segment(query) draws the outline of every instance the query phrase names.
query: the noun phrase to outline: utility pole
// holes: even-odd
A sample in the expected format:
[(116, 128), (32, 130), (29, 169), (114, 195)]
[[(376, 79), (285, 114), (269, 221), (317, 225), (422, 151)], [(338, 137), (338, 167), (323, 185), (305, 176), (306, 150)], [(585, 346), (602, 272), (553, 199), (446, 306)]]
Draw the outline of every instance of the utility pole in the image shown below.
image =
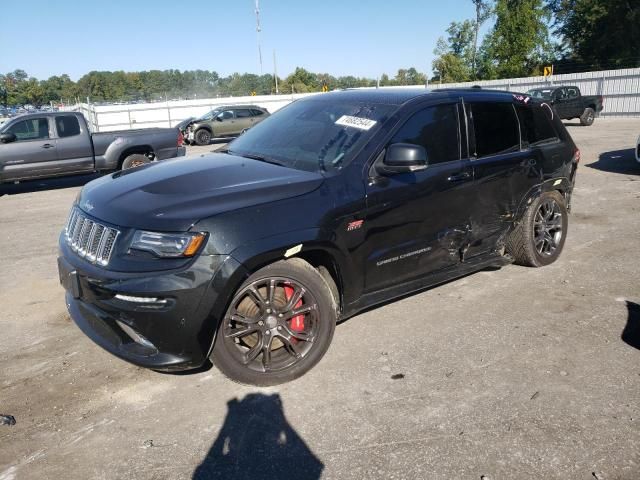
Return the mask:
[(274, 48), (273, 52), (273, 56), (274, 72), (275, 86), (276, 94), (278, 94), (279, 93), (278, 88), (277, 66), (276, 61), (276, 53)]
[(260, 14), (259, 7), (259, 0), (255, 0), (256, 25), (258, 54), (259, 56), (260, 75), (264, 74), (263, 73), (263, 67), (261, 49), (260, 38), (260, 34), (261, 30), (259, 12)]

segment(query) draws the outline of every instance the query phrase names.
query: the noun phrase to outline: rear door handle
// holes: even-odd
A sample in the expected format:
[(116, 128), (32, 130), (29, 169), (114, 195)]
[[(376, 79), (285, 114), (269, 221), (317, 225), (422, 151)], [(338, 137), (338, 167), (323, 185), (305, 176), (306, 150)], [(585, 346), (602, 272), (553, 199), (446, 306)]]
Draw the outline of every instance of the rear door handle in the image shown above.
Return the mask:
[(452, 182), (467, 181), (471, 179), (471, 175), (469, 172), (465, 171), (450, 176), (446, 179), (450, 182)]
[(41, 145), (43, 146), (41, 147), (46, 149), (54, 147), (54, 145), (52, 144), (47, 143), (43, 145)]

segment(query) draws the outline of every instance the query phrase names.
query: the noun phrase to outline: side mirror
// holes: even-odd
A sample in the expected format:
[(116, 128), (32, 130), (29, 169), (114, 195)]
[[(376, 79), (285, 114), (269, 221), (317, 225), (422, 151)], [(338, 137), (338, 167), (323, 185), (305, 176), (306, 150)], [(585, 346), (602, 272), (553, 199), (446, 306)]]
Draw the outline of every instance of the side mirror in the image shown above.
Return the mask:
[(0, 143), (10, 143), (16, 141), (17, 138), (15, 134), (11, 133), (4, 133), (0, 134)]
[(221, 122), (223, 121), (223, 117), (222, 115), (218, 115), (216, 118), (216, 121)]
[(382, 162), (378, 165), (377, 170), (381, 175), (390, 175), (402, 173), (413, 172), (425, 169), (428, 164), (426, 151), (424, 147), (418, 145), (403, 143), (397, 143), (389, 146)]

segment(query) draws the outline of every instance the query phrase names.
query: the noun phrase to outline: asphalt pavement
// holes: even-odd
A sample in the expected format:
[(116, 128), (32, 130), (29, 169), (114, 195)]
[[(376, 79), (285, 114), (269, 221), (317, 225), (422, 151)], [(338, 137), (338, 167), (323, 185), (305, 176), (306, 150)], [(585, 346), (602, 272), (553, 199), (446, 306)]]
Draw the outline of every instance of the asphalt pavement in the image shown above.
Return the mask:
[[(599, 119), (591, 127), (567, 126), (582, 152), (566, 246), (558, 263), (538, 269), (513, 266), (484, 271), (367, 311), (339, 325), (327, 355), (307, 376), (273, 389), (241, 386), (226, 379), (215, 369), (180, 375), (164, 374), (138, 368), (109, 355), (91, 342), (68, 318), (56, 269), (57, 237), (80, 186), (27, 190), (0, 198), (0, 414), (14, 416), (15, 426), (0, 421), (0, 479), (186, 479), (191, 478), (320, 479), (613, 479), (638, 480), (640, 476), (640, 166), (633, 158), (633, 145), (640, 131), (640, 119)], [(189, 148), (189, 154), (201, 154), (223, 145)]]

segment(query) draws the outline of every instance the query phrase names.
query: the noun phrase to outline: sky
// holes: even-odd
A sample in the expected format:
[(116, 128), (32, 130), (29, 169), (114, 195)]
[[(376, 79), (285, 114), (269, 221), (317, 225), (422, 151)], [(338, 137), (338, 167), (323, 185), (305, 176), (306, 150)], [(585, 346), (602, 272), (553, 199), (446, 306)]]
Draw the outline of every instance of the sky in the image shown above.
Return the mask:
[[(157, 69), (214, 70), (223, 76), (236, 72), (260, 73), (256, 33), (255, 0), (62, 0), (29, 0), (29, 13), (22, 12), (19, 4), (4, 12), (15, 11), (16, 18), (5, 17), (0, 32), (0, 74), (20, 68), (39, 79), (66, 73), (74, 80), (93, 70), (134, 71)], [(438, 37), (443, 36), (449, 23), (475, 17), (472, 0), (424, 0), (260, 0), (261, 40), (264, 73), (273, 73), (275, 49), (278, 76), (284, 77), (300, 66), (314, 72), (375, 78), (384, 73), (393, 76), (399, 68), (415, 67), (418, 71), (430, 73), (433, 53)]]

